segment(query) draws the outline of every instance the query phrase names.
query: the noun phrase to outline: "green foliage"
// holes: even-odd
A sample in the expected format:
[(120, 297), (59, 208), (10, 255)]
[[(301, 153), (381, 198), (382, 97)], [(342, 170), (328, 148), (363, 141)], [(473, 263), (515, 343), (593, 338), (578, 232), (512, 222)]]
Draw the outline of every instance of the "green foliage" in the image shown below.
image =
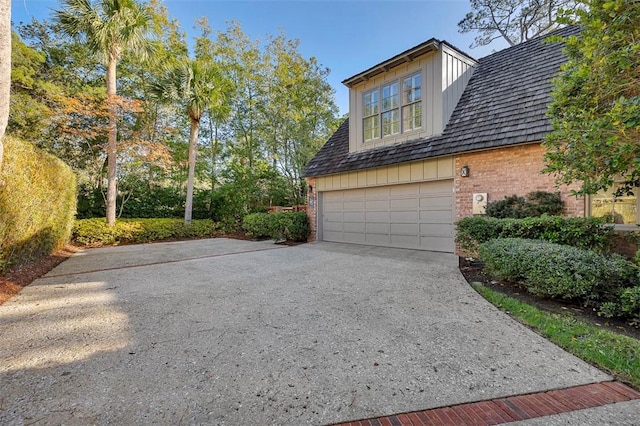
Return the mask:
[(561, 215), (563, 210), (563, 204), (559, 192), (553, 193), (542, 191), (535, 191), (527, 194), (526, 198), (513, 195), (500, 200), (492, 201), (487, 204), (486, 212), (488, 216), (499, 218), (515, 218), (538, 217), (545, 214), (550, 215)]
[(257, 238), (271, 238), (275, 240), (306, 241), (310, 233), (308, 218), (305, 212), (280, 212), (271, 214), (263, 213), (256, 213), (245, 216), (242, 226), (246, 233), (251, 236)]
[(5, 148), (3, 164), (0, 174), (0, 273), (6, 272), (8, 269), (49, 254), (66, 243), (71, 233), (76, 205), (76, 179), (70, 168), (58, 159), (35, 148), (29, 143), (10, 137), (4, 138)]
[(177, 219), (119, 219), (113, 227), (109, 226), (104, 218), (76, 220), (72, 236), (74, 242), (83, 245), (97, 246), (119, 244), (135, 244), (170, 239), (201, 238), (216, 237), (219, 233), (217, 225), (210, 220), (193, 220), (191, 224), (185, 224), (183, 220)]
[[(557, 174), (557, 182), (566, 184), (581, 182), (580, 194), (590, 194), (612, 187), (615, 179), (622, 177), (624, 182), (618, 193), (620, 195), (640, 185), (640, 143), (640, 38), (640, 2), (624, 0), (581, 0), (582, 7), (576, 11), (582, 32), (565, 40), (568, 62), (563, 65), (560, 75), (556, 78), (549, 113), (552, 118), (553, 131), (546, 139), (546, 172)], [(573, 22), (570, 18), (562, 22)]]
[(614, 332), (601, 327), (578, 320), (569, 315), (563, 315), (545, 312), (537, 308), (501, 294), (481, 285), (473, 287), (484, 297), (493, 304), (535, 330), (554, 343), (584, 360), (608, 371), (620, 378), (631, 383), (636, 387), (640, 387), (640, 340)]
[(271, 220), (272, 215), (265, 213), (252, 213), (244, 217), (242, 223), (242, 228), (248, 236), (259, 239), (264, 238), (269, 238), (271, 235)]
[(487, 271), (498, 278), (521, 283), (533, 294), (546, 297), (570, 299), (594, 305), (617, 300), (623, 289), (634, 286), (638, 284), (637, 268), (633, 263), (616, 254), (606, 256), (591, 250), (585, 250), (574, 247), (542, 241), (517, 238), (494, 239), (480, 245), (479, 253)]
[(613, 240), (613, 227), (605, 225), (601, 218), (567, 218), (556, 216), (545, 216), (520, 219), (500, 219), (488, 217), (476, 216), (462, 219), (456, 223), (456, 241), (461, 249), (471, 255), (475, 254), (479, 244), (498, 238), (521, 238), (541, 240), (604, 252), (609, 250)]

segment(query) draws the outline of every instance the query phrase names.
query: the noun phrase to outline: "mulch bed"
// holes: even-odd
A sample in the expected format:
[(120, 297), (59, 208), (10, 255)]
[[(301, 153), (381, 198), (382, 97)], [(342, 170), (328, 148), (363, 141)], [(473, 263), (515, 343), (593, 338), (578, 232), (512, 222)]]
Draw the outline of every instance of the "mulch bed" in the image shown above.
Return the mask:
[(25, 287), (30, 284), (36, 279), (44, 275), (77, 252), (82, 248), (70, 245), (66, 245), (64, 248), (53, 254), (35, 261), (29, 262), (13, 270), (0, 277), (0, 305), (17, 294)]
[(466, 280), (470, 283), (478, 282), (493, 290), (548, 312), (573, 315), (576, 318), (603, 328), (632, 337), (640, 340), (640, 328), (632, 326), (622, 320), (605, 318), (598, 316), (596, 311), (592, 308), (585, 307), (568, 301), (541, 298), (528, 293), (525, 288), (516, 284), (497, 280), (483, 273), (483, 268), (481, 263), (477, 261), (469, 261), (468, 259), (460, 257), (459, 267)]

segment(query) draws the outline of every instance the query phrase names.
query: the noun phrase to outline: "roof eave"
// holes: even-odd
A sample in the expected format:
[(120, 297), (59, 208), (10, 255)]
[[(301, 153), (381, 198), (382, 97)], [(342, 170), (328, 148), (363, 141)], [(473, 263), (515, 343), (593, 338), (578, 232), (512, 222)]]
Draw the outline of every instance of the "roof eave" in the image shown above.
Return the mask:
[(350, 88), (359, 83), (370, 79), (395, 67), (414, 60), (416, 58), (430, 52), (439, 50), (441, 42), (438, 40), (433, 38), (378, 64), (362, 72), (342, 81), (343, 84)]

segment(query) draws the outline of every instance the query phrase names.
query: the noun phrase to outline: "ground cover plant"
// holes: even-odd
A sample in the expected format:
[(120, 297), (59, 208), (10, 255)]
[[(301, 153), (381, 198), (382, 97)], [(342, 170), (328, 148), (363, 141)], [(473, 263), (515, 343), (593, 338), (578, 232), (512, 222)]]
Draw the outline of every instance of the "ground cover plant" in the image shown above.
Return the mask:
[(640, 340), (611, 331), (583, 321), (578, 320), (569, 315), (565, 315), (550, 313), (490, 289), (480, 284), (472, 286), (487, 300), (554, 343), (582, 359), (596, 366), (609, 372), (621, 380), (635, 387), (640, 389)]

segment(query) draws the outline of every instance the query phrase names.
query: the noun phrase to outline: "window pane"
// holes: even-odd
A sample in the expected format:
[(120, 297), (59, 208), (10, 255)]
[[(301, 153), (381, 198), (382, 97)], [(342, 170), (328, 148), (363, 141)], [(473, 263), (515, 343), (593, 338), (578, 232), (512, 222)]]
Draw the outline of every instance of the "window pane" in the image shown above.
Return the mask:
[(403, 103), (406, 104), (414, 102), (420, 100), (421, 94), (421, 77), (420, 73), (415, 75), (404, 79), (403, 86)]
[(364, 137), (364, 141), (375, 139), (380, 137), (380, 133), (379, 116), (378, 115), (363, 119)]
[(410, 105), (403, 107), (403, 131), (407, 131), (423, 127), (422, 126), (422, 107), (421, 102), (417, 102)]
[[(594, 217), (606, 217), (608, 223), (623, 224), (637, 224), (637, 199), (636, 195), (628, 196), (622, 196), (615, 198), (614, 195), (619, 185), (615, 185), (613, 188), (607, 191), (602, 191), (591, 197), (591, 215)], [(638, 193), (637, 190), (633, 192)]]
[(398, 83), (396, 82), (382, 87), (382, 111), (387, 111), (394, 108), (397, 108), (399, 100), (398, 87)]
[(386, 136), (399, 133), (400, 129), (399, 128), (399, 112), (398, 108), (393, 110), (389, 111), (382, 114), (382, 137)]
[(378, 91), (377, 90), (369, 92), (363, 94), (363, 113), (364, 117), (373, 115), (379, 113), (378, 106), (379, 108), (378, 97)]

